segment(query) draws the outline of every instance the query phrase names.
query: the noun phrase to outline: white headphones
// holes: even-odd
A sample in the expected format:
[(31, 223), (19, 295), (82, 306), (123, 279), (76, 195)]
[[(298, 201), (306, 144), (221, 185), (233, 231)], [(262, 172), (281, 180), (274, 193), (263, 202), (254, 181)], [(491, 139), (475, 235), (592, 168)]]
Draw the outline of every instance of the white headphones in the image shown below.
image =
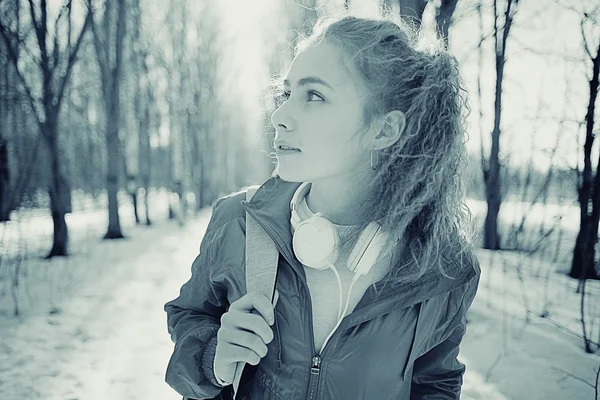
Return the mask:
[(346, 267), (355, 274), (351, 283), (344, 310), (342, 314), (342, 287), (340, 278), (334, 264), (337, 260), (339, 255), (339, 235), (334, 225), (324, 217), (316, 215), (302, 221), (298, 213), (298, 206), (310, 190), (311, 182), (303, 182), (295, 192), (290, 202), (291, 216), (290, 220), (293, 230), (293, 249), (296, 256), (301, 263), (307, 267), (320, 270), (332, 269), (337, 277), (340, 294), (339, 299), (338, 322), (323, 344), (323, 348), (335, 330), (341, 322), (347, 310), (353, 285), (360, 276), (368, 274), (377, 259), (387, 234), (381, 230), (381, 226), (378, 221), (372, 221), (361, 234), (351, 252), (346, 263)]

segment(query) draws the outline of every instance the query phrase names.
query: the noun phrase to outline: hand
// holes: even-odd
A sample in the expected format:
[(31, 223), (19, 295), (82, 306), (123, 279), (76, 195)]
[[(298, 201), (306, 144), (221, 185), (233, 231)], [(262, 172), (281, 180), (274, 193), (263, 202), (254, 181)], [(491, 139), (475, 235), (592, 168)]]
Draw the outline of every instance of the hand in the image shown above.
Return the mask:
[[(256, 366), (267, 353), (267, 344), (273, 340), (273, 332), (270, 326), (274, 323), (274, 307), (266, 296), (252, 291), (231, 304), (229, 310), (221, 318), (221, 325), (217, 334), (217, 344), (214, 363), (214, 374), (226, 382), (232, 382), (236, 369), (236, 364), (241, 361)], [(278, 298), (277, 290), (275, 296), (275, 305)]]

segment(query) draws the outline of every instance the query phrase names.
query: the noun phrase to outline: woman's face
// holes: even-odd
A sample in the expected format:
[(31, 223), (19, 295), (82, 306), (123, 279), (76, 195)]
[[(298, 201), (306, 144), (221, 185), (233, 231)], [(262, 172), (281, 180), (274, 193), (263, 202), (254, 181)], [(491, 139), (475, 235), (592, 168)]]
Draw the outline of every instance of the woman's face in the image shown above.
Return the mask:
[[(277, 153), (279, 174), (285, 181), (302, 182), (356, 174), (364, 175), (365, 169), (370, 169), (369, 158), (371, 149), (366, 149), (360, 135), (353, 137), (358, 131), (364, 131), (363, 123), (364, 95), (360, 82), (344, 63), (342, 53), (336, 46), (323, 42), (308, 47), (296, 56), (291, 65), (284, 83), (284, 89), (287, 99), (272, 115), (272, 123), (276, 130), (275, 145)], [(279, 141), (286, 142), (290, 146), (301, 150), (298, 152), (280, 152), (277, 147)]]

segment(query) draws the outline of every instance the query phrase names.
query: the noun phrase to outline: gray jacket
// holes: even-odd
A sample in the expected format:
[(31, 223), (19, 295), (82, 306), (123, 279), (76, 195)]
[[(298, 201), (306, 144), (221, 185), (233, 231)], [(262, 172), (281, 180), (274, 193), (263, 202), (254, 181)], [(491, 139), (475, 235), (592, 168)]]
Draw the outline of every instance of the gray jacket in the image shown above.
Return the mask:
[(231, 398), (231, 387), (221, 388), (217, 383), (212, 369), (221, 315), (226, 312), (230, 304), (245, 295), (245, 211), (249, 212), (264, 228), (273, 239), (280, 253), (277, 286), (280, 296), (275, 310), (274, 339), (268, 345), (268, 353), (257, 366), (246, 365), (241, 381), (239, 399), (285, 400), (310, 399), (446, 400), (459, 399), (465, 365), (457, 360), (460, 344), (466, 329), (465, 315), (475, 298), (480, 276), (479, 263), (473, 254), (458, 256), (445, 270), (453, 279), (449, 279), (433, 268), (418, 280), (401, 286), (386, 285), (378, 298), (371, 285), (350, 315), (346, 316), (320, 355), (315, 354), (310, 296), (303, 267), (293, 254), (289, 221), (289, 202), (299, 183), (287, 182), (276, 176), (265, 181), (249, 203), (245, 203), (245, 191), (220, 198), (213, 208), (213, 213), (192, 268), (192, 277), (182, 286), (180, 296), (165, 305), (169, 332), (175, 345), (166, 373), (166, 382), (181, 395), (194, 399)]

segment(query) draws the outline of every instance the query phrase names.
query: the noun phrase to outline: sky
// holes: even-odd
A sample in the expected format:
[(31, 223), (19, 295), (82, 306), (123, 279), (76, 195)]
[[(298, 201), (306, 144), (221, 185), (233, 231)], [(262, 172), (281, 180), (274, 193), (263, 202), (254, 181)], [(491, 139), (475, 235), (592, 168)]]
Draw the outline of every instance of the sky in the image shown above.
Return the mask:
[[(510, 154), (511, 162), (523, 164), (532, 163), (541, 170), (549, 167), (548, 149), (560, 146), (554, 164), (574, 166), (583, 146), (584, 132), (571, 122), (560, 125), (559, 120), (582, 121), (586, 113), (588, 90), (587, 75), (591, 74), (591, 62), (577, 61), (566, 63), (562, 55), (583, 59), (584, 55), (578, 16), (557, 5), (555, 0), (521, 1), (508, 43), (504, 85), (501, 148), (501, 158)], [(258, 96), (267, 83), (269, 50), (266, 44), (274, 42), (281, 34), (280, 28), (284, 23), (280, 6), (290, 1), (258, 0), (251, 2), (236, 2), (232, 0), (224, 0), (219, 3), (223, 20), (228, 27), (233, 27), (230, 51), (234, 56), (230, 68), (236, 72), (231, 82), (244, 99), (246, 113), (250, 119), (260, 114), (262, 105)], [(478, 53), (475, 49), (480, 37), (476, 13), (466, 11), (474, 5), (474, 0), (461, 0), (455, 14), (456, 20), (450, 32), (450, 50), (459, 60), (472, 111), (468, 119), (468, 151), (479, 153), (482, 137), (485, 149), (489, 149), (491, 131), (493, 127), (495, 74), (492, 38), (483, 45), (484, 56), (482, 74), (482, 135), (480, 129), (477, 89)], [(355, 15), (372, 16), (377, 12), (377, 0), (354, 0), (351, 10)], [(490, 32), (494, 23), (490, 7), (484, 11), (484, 31)], [(318, 2), (328, 10), (339, 9), (342, 1)], [(589, 38), (600, 38), (598, 26), (587, 29)], [(593, 4), (585, 0), (571, 2), (575, 6), (581, 3)], [(597, 147), (595, 145), (593, 159), (597, 159)], [(433, 13), (425, 17), (432, 21)]]

